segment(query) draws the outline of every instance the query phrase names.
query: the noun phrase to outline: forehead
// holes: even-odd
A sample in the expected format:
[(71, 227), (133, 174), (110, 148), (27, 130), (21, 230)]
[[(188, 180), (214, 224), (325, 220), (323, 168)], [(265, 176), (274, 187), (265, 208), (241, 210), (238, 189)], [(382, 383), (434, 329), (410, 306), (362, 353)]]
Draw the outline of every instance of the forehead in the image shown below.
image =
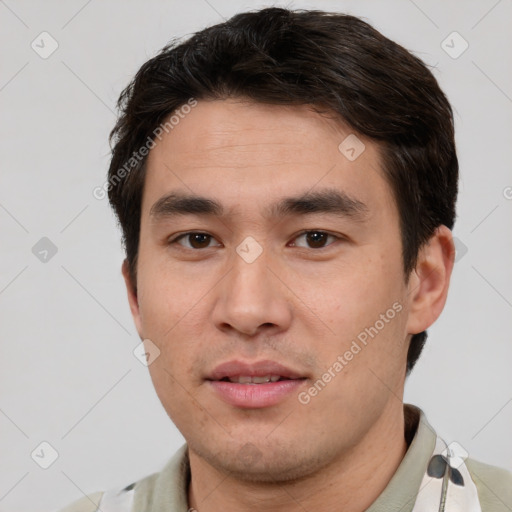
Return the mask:
[(207, 197), (213, 196), (226, 204), (227, 208), (243, 204), (245, 208), (268, 210), (268, 206), (280, 197), (303, 194), (318, 188), (334, 187), (354, 198), (377, 209), (394, 209), (392, 194), (382, 172), (378, 146), (372, 141), (359, 135), (341, 122), (316, 113), (306, 106), (268, 105), (237, 99), (214, 101), (200, 101), (169, 130), (149, 153), (143, 202), (143, 215), (148, 214), (152, 205), (162, 197), (174, 191)]

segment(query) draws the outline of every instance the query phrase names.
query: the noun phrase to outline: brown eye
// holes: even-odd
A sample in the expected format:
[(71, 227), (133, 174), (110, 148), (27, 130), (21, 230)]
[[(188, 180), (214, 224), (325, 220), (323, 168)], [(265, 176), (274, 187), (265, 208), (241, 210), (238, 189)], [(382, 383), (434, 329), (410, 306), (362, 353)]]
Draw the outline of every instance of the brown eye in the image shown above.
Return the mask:
[(190, 245), (194, 248), (204, 248), (208, 246), (211, 239), (211, 236), (203, 233), (195, 233), (187, 235), (190, 242)]
[[(330, 238), (335, 240), (339, 238), (335, 236), (323, 231), (307, 231), (297, 236), (295, 240), (302, 238), (304, 238), (306, 242), (306, 247), (309, 248), (320, 249), (325, 247), (327, 242)], [(294, 243), (295, 246), (304, 247), (304, 245)]]
[[(209, 247), (213, 237), (207, 233), (193, 232), (188, 232), (190, 233), (185, 233), (168, 242), (172, 245), (177, 243), (183, 247), (191, 249), (204, 249)], [(182, 241), (189, 242), (187, 243), (182, 243)]]
[(323, 247), (328, 237), (329, 236), (325, 233), (319, 232), (311, 232), (307, 234), (306, 235), (306, 239), (310, 245), (311, 246), (315, 248), (322, 247)]

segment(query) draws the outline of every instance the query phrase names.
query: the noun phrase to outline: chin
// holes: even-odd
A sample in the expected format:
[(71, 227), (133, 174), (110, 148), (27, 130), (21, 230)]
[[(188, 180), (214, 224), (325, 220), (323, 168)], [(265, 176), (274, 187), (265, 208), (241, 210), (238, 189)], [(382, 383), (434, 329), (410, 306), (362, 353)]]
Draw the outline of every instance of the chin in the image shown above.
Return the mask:
[(265, 446), (261, 448), (249, 441), (240, 447), (232, 445), (221, 451), (213, 453), (203, 448), (193, 451), (219, 471), (228, 474), (232, 478), (250, 483), (279, 483), (302, 480), (318, 470), (328, 462), (321, 457), (309, 455), (303, 451), (293, 448)]

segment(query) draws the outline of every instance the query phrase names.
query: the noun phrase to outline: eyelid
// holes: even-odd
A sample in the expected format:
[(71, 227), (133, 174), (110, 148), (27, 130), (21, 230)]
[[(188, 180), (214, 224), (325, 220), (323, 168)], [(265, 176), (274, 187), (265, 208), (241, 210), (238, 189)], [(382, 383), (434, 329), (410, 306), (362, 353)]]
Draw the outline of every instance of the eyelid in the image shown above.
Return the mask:
[[(175, 244), (179, 245), (186, 249), (190, 249), (196, 251), (205, 250), (211, 247), (207, 247), (203, 249), (196, 249), (184, 246), (178, 243), (182, 239), (186, 239), (187, 236), (194, 234), (200, 234), (209, 236), (211, 239), (216, 240), (215, 236), (205, 231), (189, 231), (177, 234), (172, 236), (173, 237), (168, 237), (166, 241), (168, 245)], [(221, 245), (219, 241), (220, 246)]]
[[(189, 231), (177, 234), (167, 239), (167, 245), (177, 244), (186, 249), (189, 249), (195, 251), (200, 251), (211, 248), (210, 246), (200, 249), (196, 249), (179, 244), (179, 240), (186, 239), (188, 235), (197, 234), (206, 235), (212, 239), (218, 241), (215, 236), (205, 231), (196, 231)], [(293, 241), (302, 236), (312, 233), (322, 233), (335, 239), (335, 241), (346, 240), (344, 236), (321, 229), (307, 229), (301, 231), (293, 236), (291, 239)], [(302, 249), (309, 249), (318, 252), (331, 246), (334, 242), (331, 243), (323, 247), (315, 248), (292, 245), (295, 247)], [(219, 245), (222, 246), (222, 245), (219, 241)]]
[[(321, 229), (308, 229), (302, 231), (298, 233), (292, 237), (292, 241), (300, 237), (309, 233), (321, 233), (334, 238), (336, 241), (345, 240), (346, 238), (338, 234), (335, 234), (325, 230)], [(333, 242), (323, 247), (317, 248), (304, 247), (295, 245), (295, 247), (302, 249), (310, 249), (314, 251), (318, 252), (324, 249), (328, 249), (334, 242)]]

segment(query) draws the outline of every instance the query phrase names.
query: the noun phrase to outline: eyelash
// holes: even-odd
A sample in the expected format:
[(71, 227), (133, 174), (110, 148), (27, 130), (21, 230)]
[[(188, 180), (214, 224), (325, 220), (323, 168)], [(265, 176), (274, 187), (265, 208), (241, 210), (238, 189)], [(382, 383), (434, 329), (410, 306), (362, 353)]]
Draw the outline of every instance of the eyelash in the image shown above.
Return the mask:
[[(208, 233), (199, 231), (192, 231), (190, 232), (183, 233), (169, 240), (168, 241), (168, 245), (174, 245), (178, 243), (182, 239), (195, 234), (200, 235), (206, 235), (212, 239), (216, 239)], [(335, 239), (335, 241), (343, 240), (344, 238), (340, 236), (321, 230), (316, 230), (306, 230), (301, 232), (295, 236), (292, 240), (295, 240), (300, 237), (311, 233), (315, 233), (319, 234), (326, 235)], [(321, 251), (323, 249), (327, 249), (332, 243), (322, 247), (316, 248), (306, 247), (307, 248), (317, 251)], [(208, 247), (198, 249), (191, 247), (180, 246), (183, 248), (197, 251), (208, 249), (211, 247)], [(305, 247), (299, 246), (297, 247), (304, 249)]]

